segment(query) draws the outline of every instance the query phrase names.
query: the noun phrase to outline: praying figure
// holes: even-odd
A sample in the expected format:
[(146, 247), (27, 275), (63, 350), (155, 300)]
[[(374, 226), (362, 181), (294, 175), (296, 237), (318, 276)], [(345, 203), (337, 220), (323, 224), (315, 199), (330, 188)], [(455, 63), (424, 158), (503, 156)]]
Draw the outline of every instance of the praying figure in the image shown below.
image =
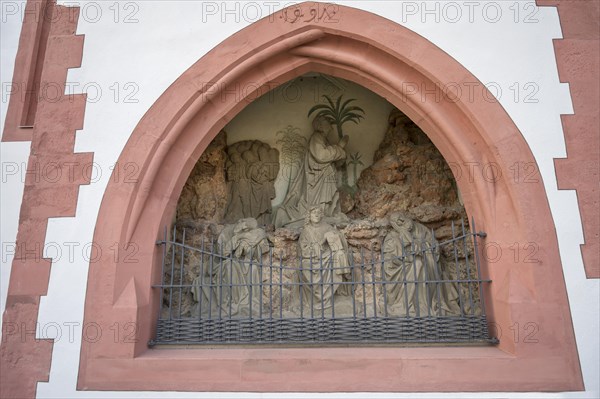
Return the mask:
[(388, 314), (399, 316), (424, 317), (442, 315), (460, 315), (460, 308), (458, 302), (458, 291), (454, 285), (435, 283), (443, 279), (440, 264), (440, 255), (438, 245), (431, 233), (426, 227), (404, 215), (400, 213), (395, 213), (390, 216), (390, 223), (393, 228), (386, 236), (383, 243), (385, 292)]
[(220, 235), (212, 259), (204, 263), (200, 275), (193, 280), (192, 294), (200, 309), (195, 312), (204, 315), (210, 312), (210, 314), (232, 317), (244, 317), (258, 314), (261, 300), (260, 277), (261, 259), (263, 255), (269, 251), (269, 244), (265, 231), (259, 227), (255, 218), (245, 218), (234, 224), (226, 226)]
[(302, 220), (311, 207), (318, 206), (323, 211), (323, 215), (327, 218), (345, 218), (340, 209), (339, 194), (337, 187), (337, 173), (335, 163), (346, 159), (346, 153), (345, 148), (348, 142), (348, 136), (344, 136), (337, 144), (329, 144), (327, 137), (332, 131), (332, 124), (325, 116), (316, 116), (312, 123), (314, 131), (309, 141), (303, 164), (298, 174), (290, 185), (287, 195), (275, 216), (274, 225), (278, 227), (288, 225)]

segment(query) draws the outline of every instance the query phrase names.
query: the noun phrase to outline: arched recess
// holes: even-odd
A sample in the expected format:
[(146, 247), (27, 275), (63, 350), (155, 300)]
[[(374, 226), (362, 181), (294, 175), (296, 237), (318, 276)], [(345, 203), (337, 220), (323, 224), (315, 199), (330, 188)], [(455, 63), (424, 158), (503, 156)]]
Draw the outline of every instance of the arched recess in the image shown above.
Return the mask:
[[(303, 4), (263, 19), (225, 40), (190, 68), (150, 108), (132, 134), (118, 161), (122, 167), (134, 162), (140, 174), (133, 180), (111, 179), (102, 202), (93, 240), (101, 248), (134, 243), (115, 259), (114, 252), (102, 251), (90, 265), (84, 323), (97, 323), (104, 332), (120, 328), (120, 341), (107, 333), (95, 340), (83, 340), (79, 378), (80, 389), (227, 391), (549, 391), (577, 390), (583, 387), (554, 226), (541, 176), (524, 178), (513, 174), (514, 167), (536, 164), (529, 147), (512, 120), (479, 81), (459, 63), (424, 38), (384, 18), (352, 8), (311, 3)], [(218, 132), (254, 97), (311, 70), (351, 80), (386, 98), (416, 122), (427, 134), (450, 164), (461, 166), (454, 171), (469, 215), (478, 221), (478, 230), (485, 230), (494, 247), (504, 253), (483, 267), (493, 281), (487, 295), (487, 311), (496, 328), (504, 333), (497, 347), (439, 348), (346, 348), (148, 349), (147, 343), (152, 337), (158, 310), (158, 297), (152, 286), (160, 281), (160, 253), (154, 242), (172, 219), (179, 194), (195, 162)], [(515, 262), (509, 246), (535, 243), (535, 263)], [(514, 340), (510, 329), (516, 325), (530, 338)], [(497, 178), (482, 178), (492, 167), (503, 175)]]

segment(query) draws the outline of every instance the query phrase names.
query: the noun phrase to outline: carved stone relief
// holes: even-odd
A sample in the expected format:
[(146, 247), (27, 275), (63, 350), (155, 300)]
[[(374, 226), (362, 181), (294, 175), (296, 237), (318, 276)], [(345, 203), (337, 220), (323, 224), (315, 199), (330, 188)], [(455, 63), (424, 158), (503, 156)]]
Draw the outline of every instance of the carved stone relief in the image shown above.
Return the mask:
[(301, 224), (308, 209), (314, 206), (321, 208), (325, 217), (337, 219), (347, 219), (340, 209), (336, 167), (335, 163), (339, 161), (345, 162), (346, 156), (345, 148), (348, 142), (348, 136), (344, 136), (337, 144), (329, 143), (327, 137), (332, 130), (332, 123), (324, 116), (316, 116), (313, 121), (313, 133), (310, 138), (303, 163), (296, 177), (292, 182), (282, 205), (277, 211), (274, 223), (276, 227)]
[(333, 306), (332, 302), (335, 294), (342, 292), (347, 293), (345, 287), (339, 284), (344, 281), (344, 277), (351, 272), (347, 256), (348, 252), (348, 246), (344, 235), (331, 225), (323, 221), (323, 210), (317, 206), (312, 206), (306, 214), (306, 221), (299, 238), (299, 247), (301, 255), (301, 268), (298, 272), (298, 279), (302, 283), (300, 294), (303, 298), (303, 306), (309, 307), (318, 312), (328, 310)]
[[(385, 289), (387, 311), (390, 315), (423, 317), (430, 315), (459, 315), (460, 311), (457, 289), (454, 285), (429, 283), (426, 281), (439, 281), (443, 279), (438, 244), (428, 228), (400, 213), (395, 213), (390, 216), (390, 222), (392, 229), (386, 236), (383, 244), (385, 280), (398, 283), (386, 284)], [(405, 281), (412, 282), (407, 284), (401, 283)]]
[(220, 234), (216, 243), (212, 250), (214, 254), (212, 258), (203, 264), (199, 274), (193, 281), (191, 291), (196, 306), (192, 309), (192, 314), (206, 317), (210, 315), (234, 316), (246, 316), (258, 314), (261, 300), (259, 288), (260, 278), (260, 261), (262, 257), (269, 249), (269, 244), (265, 231), (258, 227), (257, 221), (253, 217), (239, 220), (236, 224), (227, 225)]
[[(192, 288), (168, 299), (169, 307), (180, 306), (184, 317), (255, 317), (275, 314), (285, 318), (297, 318), (310, 312), (319, 315), (355, 316), (387, 313), (392, 316), (454, 315), (476, 310), (479, 293), (477, 283), (439, 286), (425, 281), (475, 278), (465, 266), (465, 259), (473, 254), (472, 243), (453, 250), (438, 246), (436, 239), (443, 240), (452, 236), (451, 224), (466, 216), (448, 165), (422, 131), (397, 109), (389, 117), (389, 127), (371, 166), (367, 165), (358, 178), (356, 166), (362, 163), (360, 153), (346, 154), (347, 135), (333, 145), (327, 137), (332, 131), (332, 120), (318, 114), (312, 121), (313, 131), (307, 143), (302, 141), (297, 128), (287, 127), (294, 135), (293, 148), (282, 147), (282, 161), (277, 150), (258, 140), (242, 141), (226, 147), (224, 131), (207, 149), (186, 185), (178, 206), (177, 226), (196, 229), (188, 237), (196, 248), (211, 248), (202, 255), (191, 255), (184, 261), (177, 252), (172, 255), (173, 263), (182, 262), (181, 269), (173, 268), (174, 280)], [(270, 201), (275, 197), (274, 182), (281, 163), (291, 169), (297, 164), (297, 173), (290, 174), (290, 183), (283, 203), (273, 216)], [(349, 191), (340, 189), (340, 170), (341, 163), (352, 166), (355, 186)], [(201, 212), (203, 198), (214, 198), (222, 206), (221, 211)], [(340, 193), (345, 197), (347, 216), (340, 209)], [(211, 180), (216, 180), (218, 190), (211, 192)], [(470, 300), (458, 303), (459, 295)]]
[(271, 202), (275, 195), (274, 183), (279, 170), (279, 153), (277, 149), (272, 148), (267, 144), (256, 140), (238, 142), (227, 147), (227, 155), (226, 172), (229, 188), (227, 209), (225, 213), (225, 221), (232, 223), (243, 218), (255, 218), (261, 225), (270, 224), (272, 216)]

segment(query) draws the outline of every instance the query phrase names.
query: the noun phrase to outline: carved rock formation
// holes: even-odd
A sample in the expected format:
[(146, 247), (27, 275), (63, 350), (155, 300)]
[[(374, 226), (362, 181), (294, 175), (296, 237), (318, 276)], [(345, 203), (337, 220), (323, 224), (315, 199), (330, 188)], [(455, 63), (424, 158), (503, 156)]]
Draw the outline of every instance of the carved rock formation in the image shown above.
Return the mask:
[(374, 163), (363, 171), (357, 183), (358, 189), (355, 196), (354, 218), (367, 217), (380, 218), (388, 215), (395, 211), (405, 211), (416, 220), (429, 226), (436, 228), (452, 220), (458, 220), (465, 215), (464, 208), (460, 202), (454, 178), (450, 169), (439, 151), (416, 124), (395, 108), (389, 116), (389, 127), (379, 148), (374, 155)]
[(176, 217), (177, 222), (196, 220), (219, 222), (223, 219), (226, 207), (227, 195), (227, 185), (225, 177), (225, 165), (227, 158), (226, 150), (227, 144), (226, 131), (221, 131), (204, 152), (194, 167), (188, 179), (185, 184), (178, 202)]

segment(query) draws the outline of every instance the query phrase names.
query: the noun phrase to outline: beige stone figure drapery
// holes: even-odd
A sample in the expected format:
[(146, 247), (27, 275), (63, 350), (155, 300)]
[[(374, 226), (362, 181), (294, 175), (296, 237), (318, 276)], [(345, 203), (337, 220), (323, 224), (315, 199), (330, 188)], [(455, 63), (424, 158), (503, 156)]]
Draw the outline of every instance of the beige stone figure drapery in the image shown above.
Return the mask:
[[(233, 225), (227, 225), (219, 236), (213, 259), (204, 263), (204, 270), (202, 274), (194, 279), (192, 290), (193, 299), (202, 305), (201, 314), (206, 315), (210, 311), (214, 318), (219, 311), (222, 316), (241, 317), (258, 314), (261, 299), (260, 282), (260, 258), (269, 251), (269, 244), (265, 231), (257, 226), (257, 221), (252, 218), (246, 218)], [(252, 303), (252, 312), (250, 312), (250, 303)], [(198, 309), (191, 315), (198, 314)]]
[(348, 247), (344, 236), (333, 226), (323, 221), (323, 211), (317, 206), (313, 206), (309, 211), (306, 217), (306, 222), (299, 239), (299, 245), (302, 257), (301, 268), (298, 275), (301, 286), (299, 293), (302, 297), (302, 306), (311, 308), (317, 312), (331, 309), (333, 296), (341, 288), (340, 284), (343, 280), (343, 275), (351, 272), (347, 256)]
[(323, 116), (316, 116), (312, 123), (314, 131), (309, 141), (303, 164), (300, 169), (298, 174), (290, 185), (288, 192), (274, 219), (275, 226), (279, 227), (303, 220), (309, 208), (316, 206), (321, 208), (326, 218), (333, 217), (344, 217), (340, 210), (339, 197), (337, 186), (337, 176), (335, 163), (346, 158), (345, 148), (348, 141), (348, 136), (344, 136), (338, 144), (330, 144), (327, 139), (332, 130), (332, 124)]
[(254, 218), (262, 225), (271, 223), (272, 215), (271, 201), (276, 195), (274, 185), (279, 169), (279, 152), (267, 144), (256, 140), (235, 143), (227, 147), (228, 159), (226, 166), (226, 173), (229, 189), (227, 209), (225, 213), (225, 222), (234, 223), (243, 218)]
[(384, 256), (384, 271), (386, 301), (380, 301), (380, 308), (387, 302), (387, 314), (398, 316), (418, 316), (423, 317), (440, 315), (460, 315), (460, 308), (458, 302), (458, 292), (455, 286), (451, 286), (447, 283), (440, 285), (439, 290), (437, 284), (425, 282), (442, 279), (440, 264), (440, 255), (438, 251), (436, 242), (427, 228), (400, 213), (393, 213), (390, 217), (390, 223), (393, 228), (385, 237), (383, 246)]

